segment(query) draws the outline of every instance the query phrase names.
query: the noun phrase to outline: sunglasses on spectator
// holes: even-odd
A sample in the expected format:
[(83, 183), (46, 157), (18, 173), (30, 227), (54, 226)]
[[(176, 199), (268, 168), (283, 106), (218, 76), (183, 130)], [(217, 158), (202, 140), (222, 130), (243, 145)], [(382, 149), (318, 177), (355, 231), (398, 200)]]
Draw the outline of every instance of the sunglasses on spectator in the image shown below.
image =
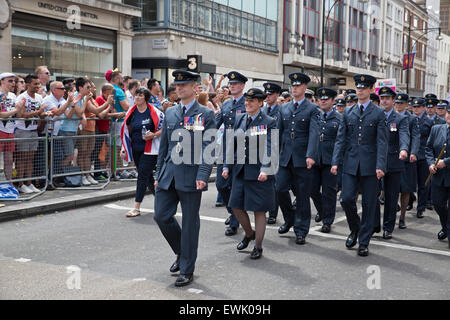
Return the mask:
[(16, 81), (13, 79), (8, 80), (9, 83), (14, 83)]
[(25, 83), (25, 81), (23, 80), (19, 80), (14, 82), (18, 83)]
[(54, 89), (61, 90), (65, 90), (65, 88), (63, 87), (61, 88), (56, 88)]
[(50, 75), (50, 72), (46, 72), (43, 74)]

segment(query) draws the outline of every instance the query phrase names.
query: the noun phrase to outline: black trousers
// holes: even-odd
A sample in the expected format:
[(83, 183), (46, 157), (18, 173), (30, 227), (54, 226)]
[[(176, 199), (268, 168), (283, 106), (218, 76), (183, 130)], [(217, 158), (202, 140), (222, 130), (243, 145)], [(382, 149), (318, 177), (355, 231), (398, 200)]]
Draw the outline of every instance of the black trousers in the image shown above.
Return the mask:
[(132, 152), (134, 161), (137, 168), (138, 174), (137, 184), (136, 189), (136, 193), (135, 202), (142, 203), (147, 187), (153, 188), (154, 183), (154, 179), (153, 172), (155, 170), (157, 162), (157, 155), (145, 155), (144, 152), (136, 152), (133, 150)]

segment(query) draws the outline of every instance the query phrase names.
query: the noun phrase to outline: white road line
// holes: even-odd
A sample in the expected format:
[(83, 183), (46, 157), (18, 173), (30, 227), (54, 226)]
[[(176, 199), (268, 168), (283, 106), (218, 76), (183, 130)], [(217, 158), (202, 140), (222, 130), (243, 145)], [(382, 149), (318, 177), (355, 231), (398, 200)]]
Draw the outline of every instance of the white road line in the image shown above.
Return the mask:
[(25, 263), (31, 261), (31, 259), (21, 258), (17, 259), (14, 260), (17, 262)]
[(187, 290), (188, 292), (196, 294), (199, 294), (203, 293), (203, 290), (192, 288), (191, 288)]
[[(446, 256), (450, 257), (450, 251), (445, 251), (413, 246), (391, 243), (383, 241), (371, 240), (370, 244), (393, 248), (424, 253), (434, 254), (439, 255)], [(310, 229), (310, 235), (333, 239), (343, 240), (345, 241), (348, 237), (339, 235), (322, 233), (318, 231), (322, 226), (315, 226)], [(108, 204), (103, 206), (111, 209), (124, 210), (130, 210), (134, 208), (121, 206), (114, 204)], [(224, 223), (225, 219), (218, 218), (206, 216), (200, 216), (201, 220)], [(154, 213), (154, 210), (141, 208), (141, 212)], [(347, 219), (343, 216), (335, 220), (335, 223), (341, 222)], [(266, 226), (267, 229), (278, 230), (279, 226)], [(181, 217), (181, 212), (177, 212), (176, 216)], [(251, 226), (254, 226), (253, 222)], [(292, 229), (290, 232), (293, 233)]]

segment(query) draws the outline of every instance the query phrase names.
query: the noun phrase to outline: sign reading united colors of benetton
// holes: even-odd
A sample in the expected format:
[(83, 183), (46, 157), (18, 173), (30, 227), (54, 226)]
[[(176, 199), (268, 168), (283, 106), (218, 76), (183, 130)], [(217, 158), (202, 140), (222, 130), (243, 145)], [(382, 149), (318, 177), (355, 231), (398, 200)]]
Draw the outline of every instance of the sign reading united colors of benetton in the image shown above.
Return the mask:
[[(69, 12), (68, 7), (61, 6), (57, 5), (54, 5), (50, 3), (38, 2), (38, 6), (39, 8), (43, 8), (52, 11), (64, 13), (73, 14), (76, 12)], [(83, 17), (85, 17), (93, 19), (98, 20), (98, 15), (83, 11), (80, 11), (80, 15)]]

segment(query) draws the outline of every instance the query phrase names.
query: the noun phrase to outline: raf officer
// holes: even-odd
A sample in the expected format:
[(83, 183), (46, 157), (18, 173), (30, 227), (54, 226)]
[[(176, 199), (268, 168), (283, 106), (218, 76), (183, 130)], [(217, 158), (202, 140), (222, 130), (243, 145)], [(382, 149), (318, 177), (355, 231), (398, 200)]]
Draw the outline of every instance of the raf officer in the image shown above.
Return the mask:
[(417, 156), (417, 173), (418, 191), (417, 218), (423, 218), (423, 213), (426, 207), (429, 194), (429, 185), (425, 186), (425, 182), (429, 174), (429, 170), (425, 155), (425, 148), (433, 123), (431, 119), (426, 115), (425, 106), (425, 100), (421, 98), (415, 98), (412, 102), (413, 110), (414, 114), (418, 117), (418, 123), (420, 135), (420, 139), (419, 150)]
[[(230, 95), (234, 98), (226, 101), (223, 105), (220, 111), (216, 116), (216, 126), (218, 130), (223, 123), (224, 127), (224, 131), (222, 143), (223, 147), (222, 150), (223, 152), (222, 157), (223, 161), (219, 161), (217, 168), (217, 172), (222, 172), (223, 168), (223, 162), (225, 162), (226, 156), (227, 134), (227, 130), (231, 130), (234, 128), (235, 118), (237, 114), (245, 113), (245, 100), (243, 95), (245, 84), (248, 80), (245, 76), (235, 71), (231, 71), (227, 75), (229, 82)], [(230, 198), (232, 183), (232, 179), (225, 179), (219, 174), (216, 179), (216, 186), (219, 193), (220, 193), (225, 204), (227, 204), (227, 209), (230, 214), (230, 218), (229, 225), (225, 232), (225, 236), (231, 236), (236, 234), (239, 226), (239, 223), (233, 212), (228, 204)], [(232, 174), (232, 166), (230, 163), (229, 167), (230, 175)]]
[[(201, 131), (201, 139), (206, 130), (215, 130), (214, 112), (210, 109), (201, 105), (196, 101), (195, 96), (199, 74), (181, 70), (175, 70), (172, 74), (175, 79), (174, 83), (181, 103), (168, 109), (165, 116), (165, 122), (162, 131), (155, 182), (155, 212), (154, 219), (177, 257), (175, 262), (170, 269), (171, 272), (181, 271), (174, 286), (184, 286), (192, 282), (197, 254), (200, 224), (199, 211), (201, 201), (202, 191), (206, 191), (208, 182), (212, 169), (212, 164), (206, 163), (203, 157), (203, 151), (211, 143), (202, 139), (201, 148), (194, 148), (194, 137), (198, 139), (198, 132)], [(182, 213), (182, 225), (181, 229), (175, 217), (179, 201), (181, 203)], [(171, 137), (178, 133), (183, 136), (183, 144), (179, 141), (173, 141)], [(184, 143), (186, 133), (190, 138), (190, 142)], [(177, 154), (177, 159), (172, 158)]]
[(356, 94), (351, 93), (347, 95), (345, 99), (346, 99), (347, 108), (348, 107), (350, 107), (356, 104), (358, 100), (358, 98)]
[[(277, 128), (277, 122), (265, 113), (260, 110), (266, 97), (265, 93), (261, 89), (251, 88), (244, 96), (246, 100), (245, 105), (247, 113), (236, 116), (235, 131), (245, 132), (245, 136), (240, 136), (245, 140), (244, 159), (238, 159), (239, 152), (235, 149), (235, 164), (233, 168), (233, 185), (229, 204), (233, 209), (234, 212), (245, 232), (245, 238), (238, 244), (237, 249), (242, 250), (246, 248), (251, 240), (255, 240), (255, 246), (250, 257), (252, 259), (259, 259), (262, 254), (262, 243), (264, 236), (266, 224), (265, 212), (273, 210), (275, 206), (275, 181), (274, 176), (276, 168), (271, 169), (271, 162), (262, 161), (259, 155), (266, 154), (270, 157), (271, 148), (272, 146), (271, 135), (272, 130)], [(253, 211), (255, 216), (255, 232), (252, 228), (247, 211)], [(224, 165), (222, 174), (225, 179), (228, 179), (229, 172), (227, 168), (228, 163)], [(256, 159), (251, 159), (252, 154), (256, 155)], [(239, 132), (237, 134), (235, 139), (239, 139)], [(234, 146), (239, 146), (238, 141)]]
[[(277, 102), (279, 97), (281, 93), (282, 88), (278, 85), (274, 83), (268, 82), (263, 84), (264, 89), (266, 96), (266, 100), (265, 98), (266, 105), (261, 108), (261, 112), (262, 112), (276, 120), (278, 130), (279, 128), (280, 122), (281, 116), (280, 118), (281, 111), (280, 113), (281, 106), (279, 106)], [(267, 224), (275, 224), (278, 213), (278, 204), (276, 200), (275, 209), (269, 211), (269, 216), (267, 220)]]
[(311, 197), (317, 210), (317, 214), (315, 220), (317, 222), (324, 221), (320, 232), (327, 233), (331, 232), (331, 226), (334, 221), (336, 209), (337, 181), (337, 177), (330, 172), (335, 141), (340, 124), (342, 120), (342, 115), (332, 109), (337, 93), (335, 90), (327, 88), (321, 88), (317, 91), (319, 99), (320, 114), (319, 127), (319, 143), (317, 163), (312, 167), (312, 186)]
[[(379, 90), (380, 98), (380, 105), (385, 111), (388, 130), (388, 136), (389, 140), (386, 172), (383, 178), (385, 195), (383, 223), (383, 239), (391, 239), (395, 225), (397, 209), (397, 205), (400, 189), (401, 175), (405, 169), (405, 164), (404, 160), (408, 158), (408, 153), (410, 141), (409, 124), (407, 117), (398, 113), (393, 109), (396, 95), (395, 91), (388, 87), (384, 87)], [(380, 223), (380, 207), (377, 203), (377, 216), (376, 223), (378, 227)]]
[(343, 114), (344, 110), (346, 106), (345, 98), (339, 98), (335, 100), (336, 102), (335, 101), (336, 110), (339, 114)]
[(406, 212), (410, 197), (410, 194), (416, 191), (417, 183), (417, 155), (419, 151), (420, 143), (420, 135), (417, 117), (407, 110), (409, 96), (405, 93), (401, 93), (396, 96), (395, 107), (396, 111), (401, 115), (406, 117), (408, 121), (410, 140), (408, 153), (409, 157), (404, 160), (405, 170), (401, 173), (400, 182), (400, 189), (401, 197), (400, 195), (401, 212), (399, 220), (399, 229), (405, 229), (406, 227), (405, 220)]
[(375, 93), (371, 93), (370, 95), (370, 99), (372, 103), (378, 106), (380, 105), (380, 97)]
[[(382, 178), (386, 171), (388, 140), (386, 121), (384, 110), (370, 102), (370, 93), (377, 79), (369, 75), (361, 74), (354, 77), (358, 99), (358, 103), (344, 111), (343, 120), (338, 132), (332, 163), (332, 173), (336, 175), (340, 161), (344, 156), (343, 165), (341, 204), (344, 209), (351, 232), (346, 241), (347, 248), (351, 248), (359, 241), (358, 255), (366, 257), (369, 253), (368, 247), (374, 228), (378, 189), (378, 180)], [(358, 217), (356, 202), (358, 188), (362, 196), (362, 219)]]
[[(431, 131), (425, 150), (430, 173), (432, 173), (431, 184), (432, 192), (431, 192), (434, 208), (438, 214), (442, 228), (438, 235), (438, 240), (443, 240), (448, 237), (448, 230), (450, 230), (450, 205), (449, 201), (450, 197), (450, 116), (450, 107), (447, 105), (446, 123), (444, 124), (434, 126)], [(441, 155), (441, 157), (436, 166), (435, 165), (436, 160)], [(450, 238), (449, 240), (449, 249), (450, 247)], [(440, 154), (443, 149), (443, 154)]]
[(445, 120), (446, 116), (446, 108), (449, 104), (450, 103), (446, 100), (439, 100), (437, 106), (436, 112), (437, 116), (441, 119), (442, 122), (443, 120), (445, 124), (446, 122)]
[[(310, 78), (306, 75), (302, 73), (293, 73), (289, 75), (292, 86), (292, 92), (293, 100), (289, 103), (285, 104), (281, 109), (281, 116), (280, 133), (281, 139), (280, 162), (280, 166), (277, 177), (277, 195), (279, 204), (284, 216), (285, 223), (277, 230), (281, 234), (287, 233), (293, 225), (296, 236), (296, 244), (303, 245), (306, 241), (306, 237), (309, 231), (311, 215), (310, 200), (311, 183), (312, 175), (311, 168), (315, 163), (318, 155), (319, 135), (318, 119), (319, 115), (319, 111), (316, 105), (306, 100), (305, 94)], [(294, 187), (297, 202), (295, 211), (294, 212), (288, 192), (292, 184)]]

